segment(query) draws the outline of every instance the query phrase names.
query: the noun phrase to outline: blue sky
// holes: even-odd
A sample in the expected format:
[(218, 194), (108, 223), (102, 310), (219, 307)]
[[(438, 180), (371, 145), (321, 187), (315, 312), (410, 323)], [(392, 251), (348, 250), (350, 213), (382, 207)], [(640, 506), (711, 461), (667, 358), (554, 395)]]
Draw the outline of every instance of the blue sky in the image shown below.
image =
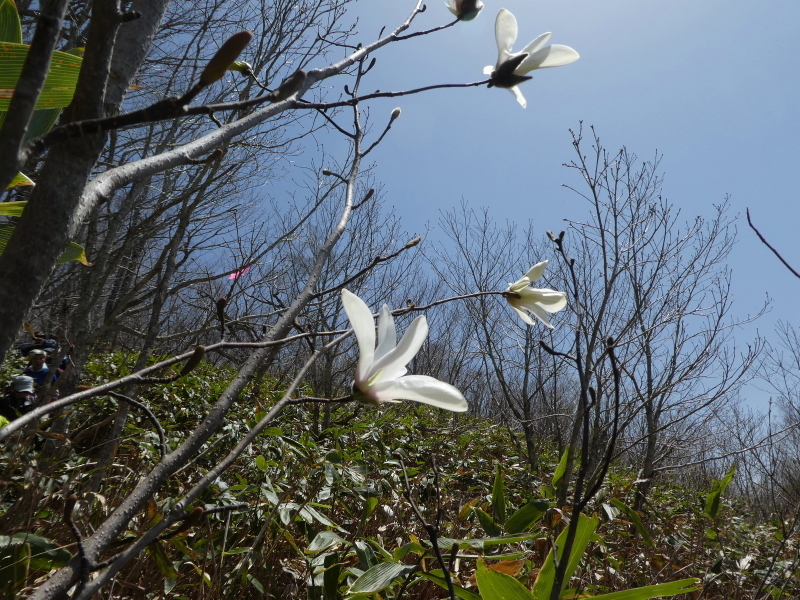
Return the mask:
[[(800, 253), (795, 226), (800, 220), (796, 175), (800, 152), (800, 54), (796, 49), (800, 2), (788, 0), (743, 1), (739, 0), (570, 0), (545, 3), (528, 0), (486, 0), (486, 7), (477, 19), (434, 34), (396, 44), (377, 54), (378, 62), (362, 89), (400, 90), (438, 83), (463, 83), (482, 79), (483, 66), (495, 63), (494, 18), (501, 7), (514, 12), (520, 25), (516, 50), (542, 32), (553, 31), (552, 43), (564, 43), (578, 50), (582, 58), (573, 65), (533, 72), (534, 80), (521, 85), (529, 107), (523, 110), (506, 90), (480, 88), (436, 91), (411, 97), (373, 101), (371, 110), (378, 130), (394, 106), (402, 106), (403, 114), (375, 155), (377, 179), (384, 184), (388, 204), (394, 206), (411, 233), (437, 221), (439, 209), (452, 208), (464, 199), (472, 206), (490, 206), (498, 220), (535, 221), (542, 231), (563, 229), (563, 218), (582, 219), (587, 205), (560, 184), (576, 180), (562, 164), (573, 158), (569, 131), (581, 122), (595, 126), (605, 146), (612, 151), (624, 145), (644, 160), (663, 153), (664, 194), (688, 219), (712, 213), (712, 207), (730, 194), (732, 214), (739, 214), (739, 242), (729, 263), (734, 271), (734, 312), (740, 316), (756, 311), (769, 292), (774, 308), (757, 326), (769, 333), (777, 320), (795, 321), (795, 304), (800, 283), (762, 246), (743, 219), (747, 206), (764, 234), (800, 269)], [(369, 0), (354, 4), (361, 41), (371, 41), (382, 26), (395, 27), (413, 6), (413, 0)], [(411, 31), (446, 24), (451, 18), (442, 0), (431, 0)]]

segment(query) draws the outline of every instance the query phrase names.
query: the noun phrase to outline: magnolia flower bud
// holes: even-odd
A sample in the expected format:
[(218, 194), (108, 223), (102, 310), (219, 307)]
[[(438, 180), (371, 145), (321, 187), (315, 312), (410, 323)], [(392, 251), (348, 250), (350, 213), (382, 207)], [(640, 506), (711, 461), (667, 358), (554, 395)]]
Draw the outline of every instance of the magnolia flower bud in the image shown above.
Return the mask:
[(253, 35), (250, 31), (243, 31), (235, 34), (226, 40), (209, 62), (200, 76), (200, 84), (206, 86), (219, 80), (234, 62), (252, 39)]
[(402, 112), (400, 107), (395, 107), (391, 113), (391, 121), (393, 121), (400, 117), (401, 113)]

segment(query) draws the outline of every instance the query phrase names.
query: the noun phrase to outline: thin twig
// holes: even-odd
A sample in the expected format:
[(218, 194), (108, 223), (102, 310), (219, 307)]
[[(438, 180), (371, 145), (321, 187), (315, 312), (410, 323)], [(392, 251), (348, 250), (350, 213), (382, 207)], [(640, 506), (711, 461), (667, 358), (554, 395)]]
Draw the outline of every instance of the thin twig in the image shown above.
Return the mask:
[(764, 237), (752, 222), (749, 211), (747, 207), (746, 214), (748, 223), (764, 245), (766, 245), (789, 270), (795, 277), (800, 278), (800, 273), (798, 273)]
[(427, 522), (411, 496), (411, 488), (405, 464), (402, 457), (398, 457), (403, 472), (403, 476), (405, 484), (403, 495), (409, 503), (415, 515), (422, 525), (428, 534), (433, 549), (438, 561), (442, 568), (444, 578), (447, 584), (451, 600), (456, 600), (456, 596), (448, 566), (445, 562), (438, 544), (439, 530), (439, 525), (441, 513), (441, 504), (438, 474), (434, 460), (434, 483), (437, 499), (437, 521), (434, 525)]
[(164, 430), (154, 413), (144, 404), (127, 396), (117, 392), (109, 391), (108, 395), (125, 402), (142, 410), (147, 416), (153, 424), (156, 429), (159, 439), (160, 458), (163, 459), (167, 453)]

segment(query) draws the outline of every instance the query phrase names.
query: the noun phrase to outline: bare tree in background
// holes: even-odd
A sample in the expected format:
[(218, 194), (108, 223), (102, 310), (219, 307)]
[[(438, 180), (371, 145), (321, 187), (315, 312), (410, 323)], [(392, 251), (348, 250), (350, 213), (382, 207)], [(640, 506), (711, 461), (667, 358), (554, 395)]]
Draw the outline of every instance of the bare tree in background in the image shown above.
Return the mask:
[[(587, 151), (582, 129), (572, 135), (577, 158), (566, 166), (576, 171), (584, 186), (570, 188), (586, 201), (591, 215), (586, 221), (570, 222), (564, 239), (575, 262), (581, 288), (578, 300), (585, 323), (581, 329), (587, 372), (596, 399), (592, 405), (592, 448), (601, 448), (612, 417), (606, 388), (612, 374), (604, 367), (605, 337), (613, 336), (623, 378), (620, 452), (636, 449), (640, 478), (636, 507), (640, 509), (658, 468), (668, 463), (672, 468), (689, 461), (704, 444), (706, 425), (714, 415), (736, 399), (736, 391), (754, 375), (753, 365), (763, 345), (757, 338), (742, 351), (734, 346), (732, 333), (744, 321), (731, 318), (730, 275), (727, 260), (735, 239), (735, 229), (723, 202), (708, 219), (699, 216), (683, 224), (673, 206), (662, 197), (658, 160), (641, 162), (625, 148), (613, 153), (606, 150), (593, 130)], [(576, 449), (581, 414), (577, 416), (569, 448)], [(564, 289), (570, 284), (565, 276)]]

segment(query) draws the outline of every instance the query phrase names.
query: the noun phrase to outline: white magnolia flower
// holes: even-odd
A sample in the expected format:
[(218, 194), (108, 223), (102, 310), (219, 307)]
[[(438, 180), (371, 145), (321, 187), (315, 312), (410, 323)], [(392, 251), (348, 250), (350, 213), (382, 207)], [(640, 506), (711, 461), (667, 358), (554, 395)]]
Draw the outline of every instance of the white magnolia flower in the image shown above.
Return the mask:
[(484, 3), (480, 0), (448, 0), (446, 4), (447, 8), (461, 21), (471, 21), (477, 16), (484, 6)]
[(530, 287), (531, 283), (541, 278), (549, 261), (543, 261), (536, 264), (521, 278), (514, 283), (510, 283), (508, 289), (502, 293), (510, 305), (525, 323), (534, 326), (534, 321), (529, 317), (528, 312), (532, 314), (547, 326), (553, 328), (547, 317), (547, 313), (554, 313), (559, 311), (567, 305), (566, 293), (548, 289), (538, 289)]
[(545, 46), (551, 36), (550, 32), (540, 35), (519, 52), (515, 53), (510, 52), (517, 37), (518, 28), (516, 19), (512, 13), (505, 9), (501, 9), (496, 18), (495, 31), (498, 50), (498, 59), (495, 67), (488, 66), (484, 68), (484, 74), (491, 75), (491, 81), (489, 85), (507, 89), (514, 95), (521, 106), (526, 108), (526, 100), (517, 87), (522, 82), (533, 78), (525, 74), (533, 70), (560, 66), (575, 62), (580, 56), (572, 47), (557, 44)]
[(407, 375), (405, 365), (417, 354), (427, 335), (428, 329), (426, 318), (422, 315), (414, 320), (398, 345), (394, 320), (387, 305), (382, 306), (378, 322), (377, 347), (374, 321), (369, 307), (357, 295), (342, 289), (342, 302), (356, 336), (360, 353), (353, 386), (354, 397), (361, 402), (377, 405), (383, 402), (395, 402), (401, 400), (410, 400), (457, 412), (465, 412), (468, 407), (465, 398), (454, 386), (425, 375)]

